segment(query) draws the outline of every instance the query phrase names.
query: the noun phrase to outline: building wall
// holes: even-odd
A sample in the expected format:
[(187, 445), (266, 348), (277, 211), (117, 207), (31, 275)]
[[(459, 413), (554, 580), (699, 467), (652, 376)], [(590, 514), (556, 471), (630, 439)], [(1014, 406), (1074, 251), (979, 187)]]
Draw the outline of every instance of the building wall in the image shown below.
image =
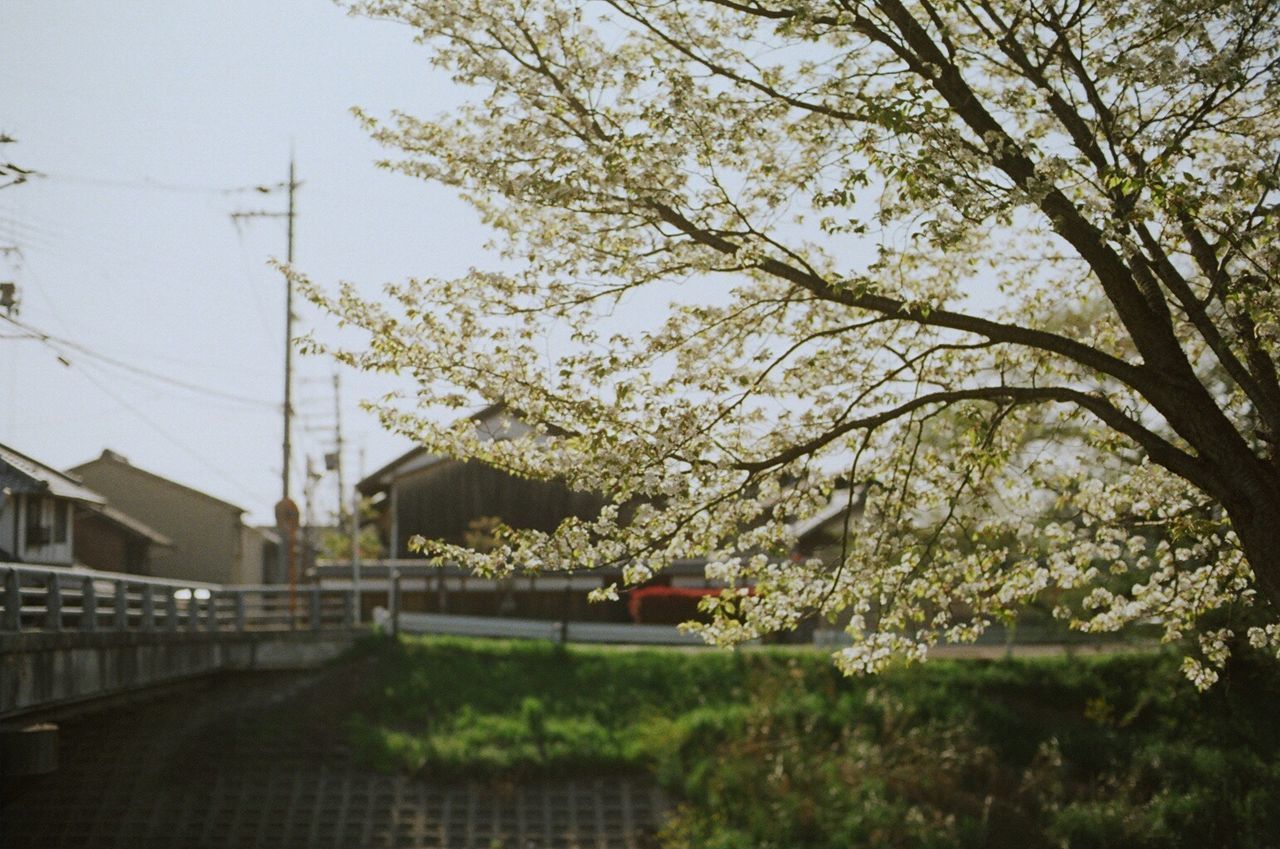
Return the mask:
[(285, 579), (278, 575), (275, 566), (278, 560), (277, 545), (256, 528), (243, 525), (241, 532), (241, 556), (234, 583), (257, 584), (280, 583)]
[(143, 522), (172, 540), (173, 547), (152, 552), (152, 574), (158, 577), (234, 584), (239, 576), (241, 555), (241, 511), (197, 492), (116, 461), (99, 459), (75, 468), (76, 472), (88, 487), (104, 495), (112, 505)]
[(601, 497), (572, 491), (562, 484), (517, 478), (477, 462), (446, 462), (396, 480), (392, 486), (391, 508), (395, 515), (393, 556), (414, 556), (407, 548), (408, 539), (416, 534), (464, 545), (469, 522), (482, 517), (496, 516), (512, 527), (552, 531), (568, 516), (589, 517), (595, 515), (605, 501)]
[(74, 555), (77, 562), (95, 569), (145, 575), (151, 575), (150, 558), (151, 545), (147, 540), (127, 533), (111, 522), (97, 515), (80, 510), (75, 517)]
[(74, 546), (75, 559), (80, 563), (99, 570), (130, 572), (126, 540), (120, 532), (95, 517), (77, 517), (75, 525), (76, 531)]

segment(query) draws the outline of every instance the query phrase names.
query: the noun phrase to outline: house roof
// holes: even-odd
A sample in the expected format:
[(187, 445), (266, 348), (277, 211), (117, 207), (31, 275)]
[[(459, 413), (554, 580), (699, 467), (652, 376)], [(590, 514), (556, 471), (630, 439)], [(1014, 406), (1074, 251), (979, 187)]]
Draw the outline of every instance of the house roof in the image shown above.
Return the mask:
[(155, 545), (165, 547), (173, 547), (173, 541), (149, 526), (118, 509), (105, 504), (85, 505), (86, 511), (103, 519), (132, 535), (146, 540)]
[(822, 530), (836, 520), (843, 522), (846, 512), (856, 517), (860, 515), (865, 505), (867, 490), (867, 486), (860, 486), (855, 494), (846, 487), (833, 490), (830, 500), (826, 507), (806, 519), (793, 523), (790, 527), (791, 533), (798, 539), (803, 540), (810, 535)]
[[(415, 471), (445, 462), (451, 458), (431, 454), (421, 446), (413, 448), (384, 465), (357, 483), (357, 489), (365, 496), (371, 495), (388, 486), (393, 478), (408, 471)], [(467, 417), (471, 421), (480, 422), (493, 418), (507, 408), (504, 403), (495, 403), (487, 406)]]
[(91, 466), (104, 463), (108, 463), (117, 467), (127, 469), (131, 472), (148, 479), (202, 498), (239, 514), (246, 512), (244, 508), (198, 490), (176, 482), (133, 465), (125, 456), (109, 449), (104, 449), (99, 458), (71, 467), (70, 472), (78, 472)]
[(277, 529), (271, 526), (257, 525), (253, 526), (246, 526), (246, 532), (256, 534), (269, 544), (281, 545), (283, 541)]
[(0, 488), (15, 493), (46, 494), (89, 504), (105, 504), (105, 498), (87, 487), (76, 477), (46, 465), (5, 445), (0, 445)]

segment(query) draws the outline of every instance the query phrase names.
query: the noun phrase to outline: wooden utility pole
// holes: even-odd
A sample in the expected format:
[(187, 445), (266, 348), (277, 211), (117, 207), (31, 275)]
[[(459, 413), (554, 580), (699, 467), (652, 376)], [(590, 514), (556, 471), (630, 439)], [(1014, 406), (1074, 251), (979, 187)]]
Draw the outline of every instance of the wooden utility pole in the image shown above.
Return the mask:
[[(276, 506), (277, 523), (282, 538), (290, 588), (289, 601), (291, 619), (296, 607), (298, 507), (290, 498), (292, 403), (293, 288), (291, 278), (286, 276), (284, 388), (282, 456), (282, 497)], [(231, 216), (234, 221), (255, 218), (285, 218), (287, 222), (286, 262), (291, 265), (294, 260), (295, 226), (296, 211), (295, 204), (296, 190), (300, 185), (296, 179), (295, 159), (291, 153), (287, 183), (259, 186), (255, 189), (262, 194), (270, 194), (282, 188), (287, 189), (287, 212), (257, 210), (237, 212)]]
[[(292, 411), (292, 368), (293, 288), (291, 278), (286, 277), (286, 303), (283, 430), (282, 487), (282, 500), (288, 500), (290, 496), (291, 429)], [(295, 161), (291, 153), (288, 182), (287, 243), (286, 261), (291, 266), (294, 259), (295, 202), (295, 192), (297, 185), (295, 177)]]
[[(357, 487), (353, 486), (351, 494), (350, 516), (349, 516), (351, 540), (351, 568), (353, 587), (353, 601), (355, 612), (355, 624), (359, 625), (362, 619), (361, 582), (361, 554), (359, 545), (360, 527), (360, 494)], [(358, 469), (361, 478), (364, 473), (364, 453), (362, 448), (360, 452), (360, 463)]]
[(346, 514), (346, 493), (343, 469), (343, 453), (344, 445), (342, 433), (342, 423), (340, 393), (340, 375), (336, 372), (333, 376), (335, 422), (335, 443), (333, 467), (336, 473), (338, 495), (337, 506), (339, 527)]

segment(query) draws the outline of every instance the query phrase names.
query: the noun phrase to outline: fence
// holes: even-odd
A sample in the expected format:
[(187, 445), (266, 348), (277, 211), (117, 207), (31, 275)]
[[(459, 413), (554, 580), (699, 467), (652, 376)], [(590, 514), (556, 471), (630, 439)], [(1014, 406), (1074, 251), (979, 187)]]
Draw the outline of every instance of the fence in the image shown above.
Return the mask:
[(3, 615), (0, 632), (40, 631), (47, 632), (73, 631), (214, 632), (348, 628), (356, 624), (352, 590), (305, 585), (292, 592), (286, 585), (228, 586), (196, 582), (167, 580), (119, 573), (93, 572), (18, 564), (2, 564), (0, 570), (3, 581)]

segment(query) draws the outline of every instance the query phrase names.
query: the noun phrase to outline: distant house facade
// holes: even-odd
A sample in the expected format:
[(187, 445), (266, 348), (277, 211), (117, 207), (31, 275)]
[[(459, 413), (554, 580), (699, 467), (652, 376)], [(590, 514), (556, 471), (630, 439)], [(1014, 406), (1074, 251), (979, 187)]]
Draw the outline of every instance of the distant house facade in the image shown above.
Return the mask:
[(258, 526), (243, 526), (241, 534), (241, 571), (246, 576), (261, 576), (247, 583), (279, 584), (287, 581), (286, 567), (281, 555), (282, 549), (281, 539), (277, 531), (271, 528)]
[[(465, 462), (433, 455), (417, 447), (379, 469), (357, 484), (361, 495), (374, 501), (383, 543), (391, 559), (415, 556), (408, 548), (408, 540), (415, 535), (467, 545), (468, 535), (493, 517), (514, 528), (552, 531), (569, 516), (594, 517), (606, 500), (599, 495), (572, 491), (561, 482), (521, 479), (477, 462)], [(499, 405), (494, 405), (472, 416), (480, 432), (493, 439), (510, 439), (526, 434), (530, 428)]]
[(53, 468), (4, 445), (0, 445), (0, 560), (64, 566), (72, 566), (75, 561), (74, 513), (78, 507), (102, 507), (106, 498), (87, 487), (76, 477)]
[(134, 466), (122, 455), (106, 449), (100, 457), (69, 470), (106, 497), (112, 506), (145, 524), (172, 543), (167, 547), (152, 550), (149, 572), (158, 577), (232, 584), (263, 584), (269, 558), (264, 553), (265, 537), (242, 522), (244, 510), (235, 505)]

